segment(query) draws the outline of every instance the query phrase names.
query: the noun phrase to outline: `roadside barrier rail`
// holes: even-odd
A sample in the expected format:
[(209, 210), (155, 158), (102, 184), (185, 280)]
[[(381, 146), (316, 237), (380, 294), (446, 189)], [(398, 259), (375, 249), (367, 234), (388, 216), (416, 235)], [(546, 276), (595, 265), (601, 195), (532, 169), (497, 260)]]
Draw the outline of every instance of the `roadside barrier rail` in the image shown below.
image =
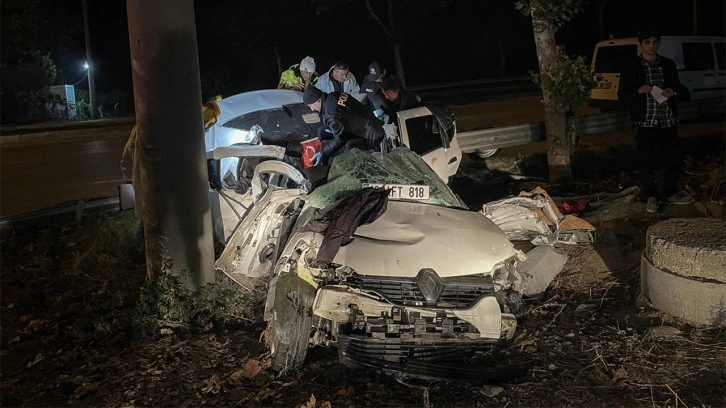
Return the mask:
[[(543, 122), (462, 132), (457, 133), (457, 139), (463, 152), (471, 153), (493, 149), (516, 146), (546, 140), (546, 134), (544, 122)], [(578, 133), (582, 135), (610, 132), (629, 128), (631, 124), (628, 112), (610, 112), (601, 114), (585, 116), (578, 119)], [(725, 114), (726, 110), (726, 98), (722, 97), (694, 101), (680, 102), (678, 106), (680, 120), (688, 120)]]

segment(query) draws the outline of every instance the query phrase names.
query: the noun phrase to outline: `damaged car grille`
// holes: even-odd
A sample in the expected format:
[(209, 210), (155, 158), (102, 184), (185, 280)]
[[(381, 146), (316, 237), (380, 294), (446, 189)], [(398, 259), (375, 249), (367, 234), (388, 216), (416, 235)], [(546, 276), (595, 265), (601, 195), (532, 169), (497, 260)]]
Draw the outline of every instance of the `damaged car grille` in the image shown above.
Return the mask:
[(493, 295), (495, 291), (492, 276), (474, 276), (443, 278), (429, 272), (429, 276), (425, 276), (426, 269), (416, 277), (411, 278), (397, 277), (370, 276), (355, 274), (347, 279), (347, 283), (352, 287), (365, 291), (374, 292), (394, 304), (410, 306), (423, 306), (449, 308), (465, 308), (469, 307), (482, 297)]
[(339, 336), (338, 341), (339, 352), (352, 360), (359, 361), (365, 361), (373, 359), (380, 359), (392, 362), (398, 362), (412, 359), (425, 361), (436, 360), (454, 360), (462, 355), (475, 352), (490, 351), (497, 342), (489, 340), (476, 340), (448, 341), (444, 343), (439, 343), (432, 340), (391, 338), (371, 338), (356, 336)]
[(448, 318), (443, 315), (434, 317), (423, 317), (417, 313), (407, 313), (405, 309), (393, 308), (392, 313), (376, 318), (366, 317), (355, 306), (351, 306), (350, 321), (339, 334), (337, 339), (340, 361), (349, 365), (378, 369), (406, 377), (426, 379), (464, 379), (471, 380), (500, 379), (510, 374), (521, 373), (523, 367), (496, 367), (486, 361), (501, 339), (481, 339), (476, 329), (467, 323), (457, 318)]
[(376, 339), (345, 336), (340, 336), (339, 341), (339, 358), (342, 363), (350, 366), (374, 369), (405, 378), (413, 378), (425, 380), (462, 380), (470, 382), (505, 381), (524, 375), (532, 364), (528, 362), (509, 363), (503, 366), (488, 358), (478, 359), (482, 352), (491, 353), (492, 344), (486, 342), (451, 344), (445, 347), (437, 346), (417, 346), (401, 342), (383, 341)]

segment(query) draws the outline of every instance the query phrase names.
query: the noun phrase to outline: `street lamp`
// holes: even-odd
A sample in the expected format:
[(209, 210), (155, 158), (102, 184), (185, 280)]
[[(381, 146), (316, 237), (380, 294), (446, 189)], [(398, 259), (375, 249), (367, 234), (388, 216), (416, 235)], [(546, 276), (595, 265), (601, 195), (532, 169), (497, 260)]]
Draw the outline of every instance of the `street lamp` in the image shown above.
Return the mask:
[(83, 66), (87, 70), (87, 74), (89, 90), (90, 117), (90, 119), (96, 119), (97, 115), (96, 113), (95, 92), (94, 76), (94, 72), (90, 63), (86, 61)]

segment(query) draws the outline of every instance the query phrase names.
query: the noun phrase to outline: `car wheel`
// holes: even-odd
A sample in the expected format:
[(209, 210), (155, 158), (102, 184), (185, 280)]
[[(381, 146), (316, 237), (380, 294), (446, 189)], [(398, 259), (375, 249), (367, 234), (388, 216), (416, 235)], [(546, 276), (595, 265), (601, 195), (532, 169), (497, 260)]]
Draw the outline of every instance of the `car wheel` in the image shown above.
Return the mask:
[(467, 153), (467, 155), (470, 159), (475, 162), (480, 162), (488, 158), (494, 157), (495, 155), (499, 153), (500, 149), (488, 149), (486, 150)]
[(493, 157), (497, 154), (499, 153), (500, 149), (496, 148), (498, 149), (489, 149), (475, 152), (482, 159)]
[[(468, 157), (472, 160), (477, 162), (483, 160), (487, 158), (494, 157), (502, 149), (496, 148), (493, 149), (479, 150), (471, 153), (467, 153)], [(485, 124), (486, 125), (480, 125), (473, 128), (472, 131), (482, 130), (494, 128), (494, 126)]]
[(312, 330), (312, 305), (317, 291), (309, 283), (300, 278), (294, 273), (284, 273), (272, 281), (270, 290), (274, 294), (273, 307), (269, 314), (266, 337), (272, 356), (272, 368), (282, 373), (288, 373), (300, 368), (305, 360)]

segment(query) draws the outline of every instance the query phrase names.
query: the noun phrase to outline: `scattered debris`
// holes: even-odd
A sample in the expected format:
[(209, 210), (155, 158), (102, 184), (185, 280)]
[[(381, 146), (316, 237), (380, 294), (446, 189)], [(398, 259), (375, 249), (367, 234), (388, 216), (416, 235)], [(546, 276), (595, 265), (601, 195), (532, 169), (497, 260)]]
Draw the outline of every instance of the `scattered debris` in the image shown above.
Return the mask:
[(545, 190), (540, 187), (528, 192), (521, 192), (519, 196), (489, 202), (484, 204), (480, 212), (489, 218), (503, 230), (511, 240), (528, 240), (535, 245), (553, 245), (557, 243), (575, 244), (580, 243), (590, 243), (595, 241), (591, 233), (597, 229), (588, 222), (569, 214), (563, 215)]

